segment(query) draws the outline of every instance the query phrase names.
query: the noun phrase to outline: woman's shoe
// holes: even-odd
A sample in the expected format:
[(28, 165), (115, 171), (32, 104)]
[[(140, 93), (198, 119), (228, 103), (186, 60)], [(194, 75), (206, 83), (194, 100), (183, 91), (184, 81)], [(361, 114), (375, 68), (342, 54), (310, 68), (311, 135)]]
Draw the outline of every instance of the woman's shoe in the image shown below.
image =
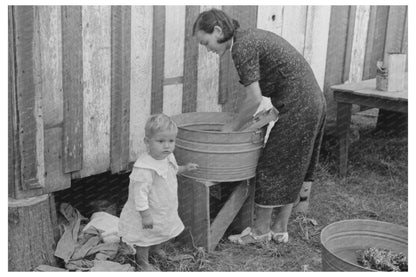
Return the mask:
[(274, 233), (276, 232), (271, 231), (272, 239), (277, 243), (287, 243), (289, 241), (289, 237), (288, 232)]
[(272, 237), (271, 236), (271, 232), (261, 235), (256, 235), (252, 232), (250, 227), (248, 227), (244, 230), (243, 230), (241, 234), (233, 235), (229, 236), (228, 238), (231, 242), (242, 245), (246, 245), (252, 243), (268, 241), (270, 241)]

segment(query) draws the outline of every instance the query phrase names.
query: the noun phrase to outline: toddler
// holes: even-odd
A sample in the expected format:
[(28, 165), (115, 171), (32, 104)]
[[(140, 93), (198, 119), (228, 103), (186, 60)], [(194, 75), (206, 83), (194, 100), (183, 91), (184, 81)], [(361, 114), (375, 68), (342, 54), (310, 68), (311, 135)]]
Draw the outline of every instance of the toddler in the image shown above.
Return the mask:
[(179, 235), (183, 231), (184, 226), (178, 214), (177, 179), (175, 174), (197, 169), (198, 165), (191, 163), (181, 167), (177, 165), (173, 152), (178, 129), (174, 121), (164, 114), (157, 114), (151, 116), (146, 123), (144, 143), (147, 149), (147, 153), (142, 154), (135, 163), (130, 176), (128, 198), (121, 212), (119, 226), (119, 231), (123, 241), (135, 247), (137, 264), (144, 271), (154, 271), (155, 269), (148, 261), (149, 250), (161, 256), (167, 256), (161, 248), (161, 244)]

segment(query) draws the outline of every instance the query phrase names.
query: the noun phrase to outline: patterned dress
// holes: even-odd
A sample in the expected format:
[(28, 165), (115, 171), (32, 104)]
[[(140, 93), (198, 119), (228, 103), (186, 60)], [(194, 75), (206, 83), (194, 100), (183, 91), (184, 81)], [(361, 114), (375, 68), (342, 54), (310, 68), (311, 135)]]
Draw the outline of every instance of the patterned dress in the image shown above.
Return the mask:
[(315, 168), (317, 164), (325, 120), (326, 108), (325, 99), (309, 64), (299, 52), (283, 38), (271, 32), (254, 28), (252, 29), (237, 29), (234, 35), (231, 55), (240, 78), (240, 83), (247, 86), (254, 82), (258, 81), (263, 96), (271, 98), (271, 102), (279, 112), (279, 119), (271, 130), (268, 140), (259, 159), (256, 176), (256, 184), (255, 201), (257, 205), (268, 207), (274, 207), (293, 203), (297, 197), (304, 181), (313, 181)]

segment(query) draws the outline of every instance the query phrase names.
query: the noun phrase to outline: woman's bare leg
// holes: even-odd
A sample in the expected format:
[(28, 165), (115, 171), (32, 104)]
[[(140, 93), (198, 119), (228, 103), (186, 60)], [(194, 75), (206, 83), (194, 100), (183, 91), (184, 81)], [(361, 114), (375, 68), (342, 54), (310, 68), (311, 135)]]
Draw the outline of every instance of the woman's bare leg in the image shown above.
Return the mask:
[(282, 233), (287, 232), (287, 228), (290, 216), (292, 211), (293, 205), (294, 204), (287, 204), (289, 205), (282, 206), (277, 208), (277, 215), (275, 220), (272, 226), (271, 225), (271, 230), (275, 233)]

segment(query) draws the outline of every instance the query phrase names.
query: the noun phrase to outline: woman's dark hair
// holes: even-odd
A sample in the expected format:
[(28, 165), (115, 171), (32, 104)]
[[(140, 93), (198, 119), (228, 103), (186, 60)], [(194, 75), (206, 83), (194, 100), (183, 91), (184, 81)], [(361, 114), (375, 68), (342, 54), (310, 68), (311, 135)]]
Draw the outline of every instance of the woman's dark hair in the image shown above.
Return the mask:
[(199, 14), (193, 26), (193, 36), (197, 31), (201, 30), (209, 34), (213, 33), (215, 26), (219, 26), (222, 30), (224, 37), (216, 42), (223, 43), (228, 40), (232, 38), (236, 29), (240, 27), (238, 21), (231, 18), (226, 13), (221, 10), (215, 9), (210, 9)]

